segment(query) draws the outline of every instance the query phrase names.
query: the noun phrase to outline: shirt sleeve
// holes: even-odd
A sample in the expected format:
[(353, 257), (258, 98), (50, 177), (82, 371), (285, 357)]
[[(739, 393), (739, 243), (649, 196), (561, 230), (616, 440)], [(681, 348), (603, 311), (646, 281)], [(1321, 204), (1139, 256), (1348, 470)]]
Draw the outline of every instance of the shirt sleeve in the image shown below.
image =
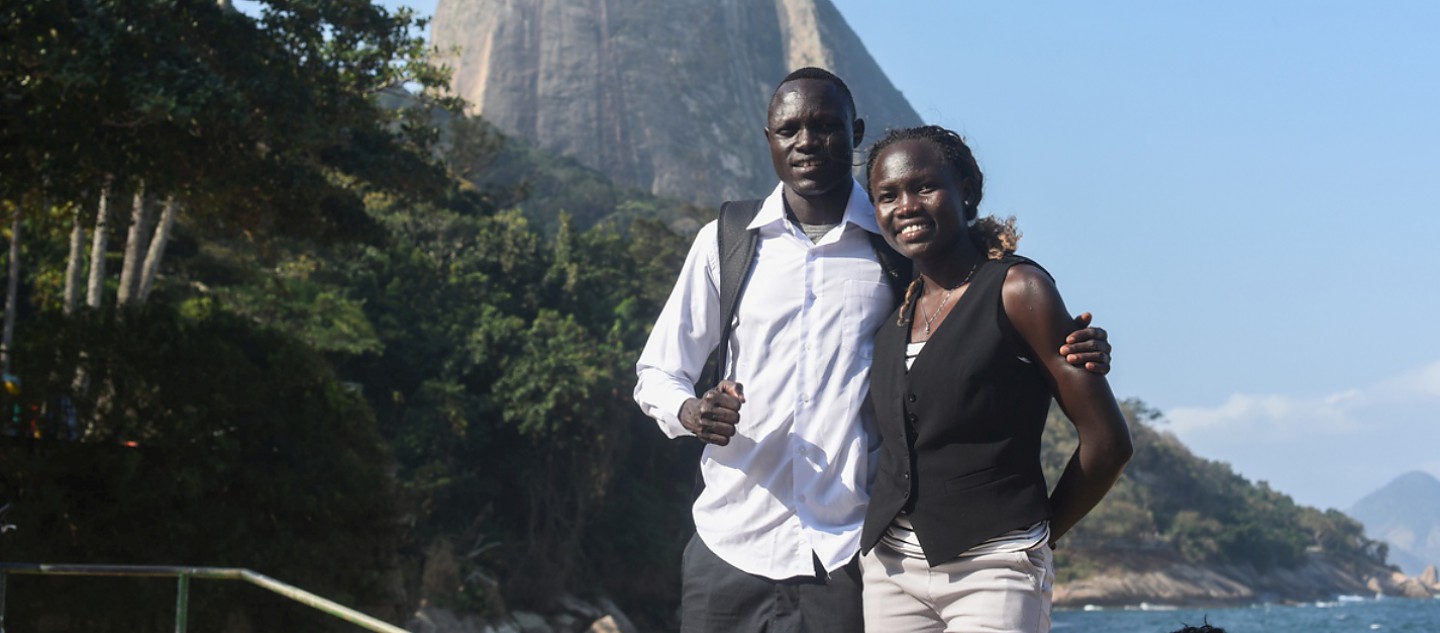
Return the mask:
[(680, 424), (678, 412), (684, 402), (695, 395), (695, 385), (711, 353), (719, 343), (721, 315), (718, 282), (718, 246), (716, 240), (716, 223), (712, 221), (698, 233), (674, 287), (658, 318), (636, 365), (637, 379), (633, 397), (645, 414), (657, 421), (662, 431), (671, 438), (693, 435)]

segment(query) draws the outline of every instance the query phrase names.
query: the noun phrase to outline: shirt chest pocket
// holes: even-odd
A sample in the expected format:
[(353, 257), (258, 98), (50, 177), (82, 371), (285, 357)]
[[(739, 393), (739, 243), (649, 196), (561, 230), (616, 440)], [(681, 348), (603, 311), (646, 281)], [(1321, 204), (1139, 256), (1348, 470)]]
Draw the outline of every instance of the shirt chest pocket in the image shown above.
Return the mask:
[(854, 280), (846, 280), (844, 287), (844, 301), (841, 312), (843, 321), (841, 349), (865, 359), (873, 359), (874, 335), (886, 317), (892, 312), (894, 299), (890, 287), (882, 283)]

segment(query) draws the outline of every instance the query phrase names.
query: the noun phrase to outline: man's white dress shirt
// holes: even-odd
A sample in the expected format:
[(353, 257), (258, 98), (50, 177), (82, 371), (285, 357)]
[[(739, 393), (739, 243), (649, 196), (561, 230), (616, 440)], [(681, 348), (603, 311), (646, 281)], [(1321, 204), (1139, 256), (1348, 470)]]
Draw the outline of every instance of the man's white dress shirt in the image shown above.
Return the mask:
[[(699, 536), (719, 557), (743, 571), (777, 580), (815, 574), (812, 553), (829, 572), (845, 565), (856, 553), (875, 465), (872, 415), (866, 402), (874, 333), (893, 310), (893, 299), (868, 234), (878, 232), (873, 209), (860, 185), (854, 182), (842, 223), (814, 244), (785, 216), (781, 185), (768, 196), (749, 228), (759, 228), (757, 255), (737, 307), (725, 378), (741, 383), (745, 397), (736, 434), (725, 447), (707, 445), (700, 461), (705, 488), (692, 509)], [(699, 231), (674, 288), (637, 363), (636, 401), (670, 438), (691, 434), (678, 421), (679, 407), (695, 393), (695, 383), (721, 334), (720, 282), (715, 222)]]

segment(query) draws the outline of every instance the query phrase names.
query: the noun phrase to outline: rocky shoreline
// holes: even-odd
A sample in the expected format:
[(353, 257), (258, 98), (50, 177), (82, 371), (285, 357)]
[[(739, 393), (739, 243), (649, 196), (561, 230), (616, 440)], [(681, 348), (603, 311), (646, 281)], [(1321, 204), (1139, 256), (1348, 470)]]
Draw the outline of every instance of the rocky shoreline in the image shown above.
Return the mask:
[(1184, 561), (1177, 553), (1151, 552), (1141, 555), (1127, 551), (1122, 563), (1081, 579), (1056, 585), (1053, 602), (1057, 608), (1114, 607), (1145, 604), (1175, 606), (1233, 606), (1266, 602), (1295, 603), (1333, 600), (1340, 595), (1430, 598), (1440, 595), (1440, 585), (1433, 565), (1420, 576), (1411, 577), (1388, 567), (1372, 564), (1340, 564), (1320, 554), (1311, 554), (1296, 568), (1263, 570), (1247, 564), (1199, 565)]

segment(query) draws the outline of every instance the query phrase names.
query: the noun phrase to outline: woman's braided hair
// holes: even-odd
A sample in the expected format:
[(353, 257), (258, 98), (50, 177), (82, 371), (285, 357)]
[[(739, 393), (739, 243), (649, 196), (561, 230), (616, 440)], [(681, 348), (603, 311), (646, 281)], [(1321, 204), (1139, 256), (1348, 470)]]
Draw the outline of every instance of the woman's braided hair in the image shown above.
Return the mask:
[[(943, 127), (927, 125), (892, 130), (870, 147), (866, 164), (866, 180), (868, 193), (870, 180), (877, 158), (887, 147), (899, 141), (920, 140), (931, 142), (940, 150), (945, 164), (951, 167), (956, 181), (964, 188), (963, 217), (966, 221), (978, 217), (978, 208), (983, 192), (983, 175), (971, 150), (960, 135)], [(972, 243), (990, 259), (996, 259), (1016, 251), (1021, 234), (1013, 216), (1002, 220), (990, 215), (980, 219), (968, 229)], [(914, 308), (922, 282), (919, 276), (908, 286), (897, 324), (904, 325), (912, 322)]]

